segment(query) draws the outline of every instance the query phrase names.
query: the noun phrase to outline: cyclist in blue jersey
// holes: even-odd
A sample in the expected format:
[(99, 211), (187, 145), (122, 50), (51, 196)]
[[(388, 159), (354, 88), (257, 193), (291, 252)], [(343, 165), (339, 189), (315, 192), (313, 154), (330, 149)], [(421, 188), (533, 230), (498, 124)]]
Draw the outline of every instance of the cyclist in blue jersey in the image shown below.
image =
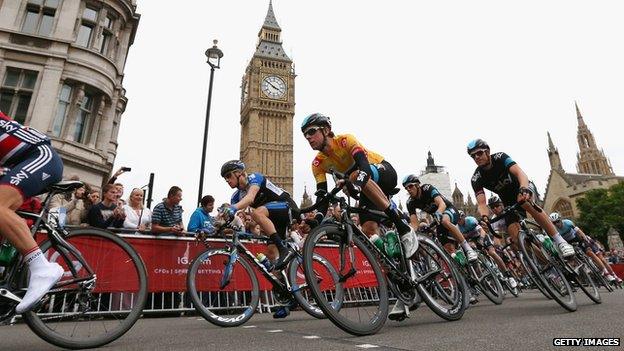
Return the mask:
[(35, 129), (23, 126), (0, 112), (0, 235), (8, 240), (21, 254), (29, 269), (30, 274), (28, 288), (22, 300), (16, 307), (16, 312), (20, 314), (29, 311), (52, 287), (61, 277), (64, 271), (59, 264), (48, 262), (37, 244), (24, 220), (14, 212), (28, 198), (41, 194), (48, 186), (61, 180), (63, 168), (62, 162), (56, 151), (51, 147), (49, 138)]
[[(476, 169), (471, 180), (473, 189), (475, 193), (478, 206), (478, 211), (484, 223), (489, 221), (489, 212), (484, 189), (488, 189), (499, 196), (505, 206), (511, 206), (518, 202), (524, 202), (520, 212), (528, 212), (552, 239), (564, 258), (574, 255), (574, 249), (557, 231), (545, 212), (534, 203), (533, 199), (536, 191), (530, 182), (528, 177), (516, 162), (512, 160), (510, 156), (502, 152), (491, 154), (489, 145), (481, 139), (475, 139), (468, 144), (467, 152), (477, 165)], [(506, 219), (507, 231), (516, 245), (520, 228), (518, 216), (508, 216)]]
[(492, 240), (489, 234), (487, 234), (479, 224), (477, 219), (471, 216), (466, 216), (463, 211), (459, 211), (459, 219), (457, 225), (460, 231), (466, 239), (478, 239), (480, 243), (486, 250), (489, 256), (494, 260), (501, 271), (509, 282), (511, 288), (516, 288), (517, 283), (501, 258), (497, 253)]
[(550, 219), (565, 240), (572, 243), (579, 243), (579, 245), (586, 253), (596, 263), (597, 267), (601, 269), (602, 273), (609, 282), (617, 281), (621, 282), (610, 266), (606, 263), (602, 252), (593, 239), (586, 234), (570, 220), (561, 218), (560, 214), (556, 212), (550, 213)]

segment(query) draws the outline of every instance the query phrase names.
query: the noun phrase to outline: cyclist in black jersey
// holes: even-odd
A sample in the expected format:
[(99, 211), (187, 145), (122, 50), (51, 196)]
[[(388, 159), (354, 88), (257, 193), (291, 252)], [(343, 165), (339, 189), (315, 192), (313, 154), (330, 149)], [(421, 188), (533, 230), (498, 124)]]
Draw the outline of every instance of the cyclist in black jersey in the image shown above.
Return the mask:
[[(487, 204), (484, 189), (487, 189), (499, 195), (505, 206), (511, 206), (517, 202), (524, 201), (522, 208), (531, 215), (548, 234), (557, 246), (563, 257), (569, 257), (575, 254), (572, 246), (564, 240), (550, 220), (547, 214), (540, 208), (535, 209), (533, 201), (535, 190), (530, 188), (529, 179), (522, 169), (504, 152), (490, 154), (490, 147), (486, 142), (480, 139), (475, 139), (468, 144), (467, 149), (468, 154), (473, 158), (478, 167), (475, 171), (471, 180), (478, 204), (478, 211), (481, 216), (481, 221), (485, 222), (489, 221)], [(520, 229), (519, 218), (510, 217), (506, 218), (507, 230), (515, 244)]]
[(459, 213), (452, 203), (447, 199), (431, 184), (421, 184), (417, 176), (412, 174), (404, 177), (402, 184), (410, 196), (407, 201), (406, 204), (412, 226), (416, 228), (420, 225), (419, 220), (416, 214), (416, 209), (420, 209), (435, 217), (442, 224), (437, 227), (437, 233), (446, 250), (451, 254), (455, 252), (455, 242), (461, 245), (464, 250), (469, 261), (475, 261), (477, 258), (477, 254), (468, 243), (456, 225), (459, 219)]

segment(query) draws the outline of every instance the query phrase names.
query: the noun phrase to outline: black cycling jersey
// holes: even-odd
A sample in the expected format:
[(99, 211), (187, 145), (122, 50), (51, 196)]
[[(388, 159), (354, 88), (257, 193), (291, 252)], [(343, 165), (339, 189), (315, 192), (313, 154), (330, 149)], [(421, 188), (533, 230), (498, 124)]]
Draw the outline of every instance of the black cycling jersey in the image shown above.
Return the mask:
[(454, 208), (453, 204), (448, 200), (439, 192), (437, 188), (430, 184), (420, 184), (421, 192), (421, 196), (417, 199), (412, 197), (408, 198), (406, 205), (407, 205), (408, 213), (411, 215), (416, 214), (416, 209), (420, 209), (430, 214), (435, 213), (438, 207), (434, 200), (436, 197), (440, 196), (443, 200), (446, 205), (447, 209)]
[(518, 179), (514, 175), (509, 172), (509, 168), (517, 163), (512, 160), (510, 156), (503, 152), (499, 152), (491, 155), (491, 168), (487, 169), (483, 167), (478, 167), (475, 171), (471, 180), (472, 186), (477, 196), (484, 192), (484, 188), (498, 194), (502, 201), (507, 206), (516, 204), (520, 186)]

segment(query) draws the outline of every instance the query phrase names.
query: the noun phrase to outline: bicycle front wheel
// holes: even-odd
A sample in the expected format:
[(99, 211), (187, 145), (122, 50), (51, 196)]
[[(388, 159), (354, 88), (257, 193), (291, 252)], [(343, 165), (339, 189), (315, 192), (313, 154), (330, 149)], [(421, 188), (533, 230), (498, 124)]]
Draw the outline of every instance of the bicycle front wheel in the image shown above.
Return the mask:
[(216, 325), (224, 327), (232, 327), (241, 325), (251, 318), (258, 306), (259, 300), (259, 284), (256, 276), (250, 264), (236, 253), (223, 249), (207, 249), (198, 255), (191, 264), (187, 276), (187, 289), (194, 307), (205, 319)]
[[(371, 243), (354, 235), (352, 246), (345, 242), (346, 233), (338, 226), (334, 224), (325, 224), (315, 228), (306, 238), (304, 249), (304, 270), (306, 281), (315, 300), (325, 315), (337, 326), (348, 333), (359, 336), (373, 334), (379, 331), (384, 325), (388, 315), (388, 287), (379, 263), (367, 244)], [(314, 254), (332, 258), (331, 263), (337, 269), (340, 279), (336, 281), (329, 279), (319, 280), (315, 272)], [(344, 296), (341, 308), (336, 310), (335, 301), (341, 300), (340, 296)]]
[[(40, 246), (49, 261), (58, 263), (65, 271), (64, 275), (43, 301), (38, 308), (23, 315), (25, 322), (41, 338), (53, 344), (64, 348), (77, 349), (99, 347), (119, 338), (131, 328), (140, 316), (147, 298), (147, 276), (144, 263), (136, 252), (126, 241), (110, 232), (95, 228), (72, 230), (64, 239), (69, 245), (65, 246), (54, 244), (49, 239)], [(28, 280), (28, 275), (26, 270), (22, 277), (24, 285)], [(93, 272), (89, 273), (85, 263)]]
[(479, 257), (474, 263), (470, 264), (469, 269), (471, 273), (477, 280), (479, 288), (488, 299), (496, 305), (500, 305), (503, 301), (503, 289), (501, 283), (493, 269), (485, 263), (485, 258), (480, 252)]
[(601, 297), (597, 285), (592, 278), (590, 268), (579, 259), (577, 255), (571, 260), (572, 266), (569, 268), (573, 269), (577, 274), (573, 275), (575, 281), (583, 291), (594, 303), (598, 304), (602, 303)]

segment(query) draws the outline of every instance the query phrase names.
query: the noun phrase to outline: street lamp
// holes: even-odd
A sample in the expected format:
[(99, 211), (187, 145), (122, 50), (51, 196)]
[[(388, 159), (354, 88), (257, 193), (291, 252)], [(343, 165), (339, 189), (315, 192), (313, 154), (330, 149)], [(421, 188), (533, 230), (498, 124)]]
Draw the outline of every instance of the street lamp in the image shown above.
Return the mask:
[(223, 56), (223, 52), (217, 47), (217, 40), (213, 40), (213, 47), (206, 50), (205, 54), (207, 58), (207, 63), (210, 65), (211, 69), (209, 85), (204, 132), (201, 163), (200, 174), (198, 197), (197, 203), (200, 204), (202, 196), (203, 188), (204, 173), (206, 154), (207, 142), (209, 123), (211, 103), (213, 80), (215, 68), (220, 68), (220, 60)]

